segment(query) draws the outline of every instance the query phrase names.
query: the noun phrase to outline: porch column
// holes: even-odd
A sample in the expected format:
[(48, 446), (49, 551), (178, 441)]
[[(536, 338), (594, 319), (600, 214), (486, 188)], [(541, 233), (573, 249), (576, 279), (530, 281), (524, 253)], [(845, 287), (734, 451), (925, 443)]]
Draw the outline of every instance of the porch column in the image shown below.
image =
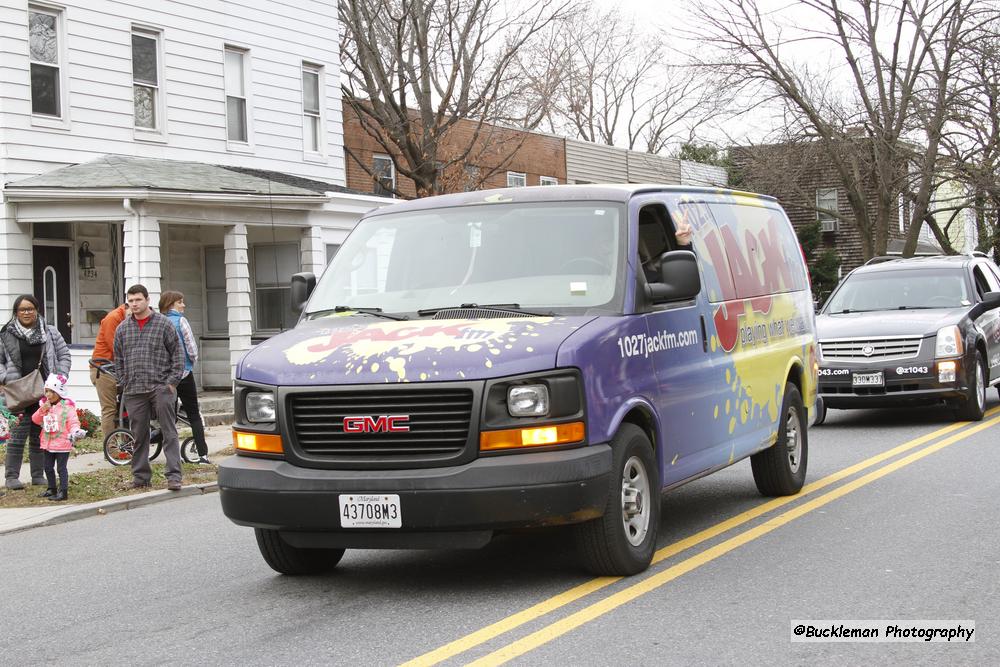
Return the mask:
[(123, 206), (130, 215), (124, 222), (124, 232), (125, 289), (136, 283), (144, 285), (149, 293), (149, 299), (154, 309), (157, 305), (162, 288), (161, 283), (160, 227), (157, 219), (146, 215), (142, 203), (133, 203), (126, 199)]
[(229, 341), (231, 377), (235, 379), (235, 368), (239, 360), (251, 347), (252, 324), (248, 259), (247, 227), (244, 223), (226, 227), (224, 243), (226, 274), (227, 306), (229, 326)]
[(324, 270), (326, 263), (326, 258), (325, 245), (322, 238), (322, 231), (319, 227), (313, 226), (302, 228), (301, 257), (301, 271), (307, 272), (311, 272), (318, 277)]
[(15, 206), (11, 204), (0, 204), (0, 268), (0, 300), (0, 310), (3, 314), (3, 321), (6, 321), (14, 299), (21, 294), (33, 294), (32, 261), (32, 251), (30, 229), (30, 225), (18, 223), (15, 218)]

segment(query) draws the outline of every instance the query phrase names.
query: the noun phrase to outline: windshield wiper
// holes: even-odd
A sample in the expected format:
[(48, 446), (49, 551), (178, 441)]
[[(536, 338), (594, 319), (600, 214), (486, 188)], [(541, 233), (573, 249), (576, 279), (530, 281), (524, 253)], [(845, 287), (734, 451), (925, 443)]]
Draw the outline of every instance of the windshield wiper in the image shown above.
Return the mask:
[(339, 305), (331, 309), (325, 309), (308, 313), (309, 317), (314, 317), (332, 312), (336, 313), (357, 312), (393, 320), (400, 321), (409, 319), (407, 316), (395, 315), (384, 313), (382, 308), (374, 307), (369, 308), (363, 307), (355, 307), (343, 305)]
[(844, 310), (827, 313), (831, 315), (844, 314), (860, 313), (871, 312), (877, 312), (881, 309), (842, 309)]
[(904, 310), (927, 309), (935, 309), (950, 308), (953, 306), (942, 306), (938, 307), (926, 306), (909, 306), (903, 305), (896, 308), (899, 310)]
[(516, 303), (498, 304), (487, 304), (465, 303), (457, 306), (448, 306), (424, 309), (417, 310), (417, 314), (421, 316), (433, 315), (445, 310), (460, 309), (488, 309), (519, 314), (538, 316), (552, 316), (553, 312), (545, 313), (537, 313), (523, 310), (520, 305)]

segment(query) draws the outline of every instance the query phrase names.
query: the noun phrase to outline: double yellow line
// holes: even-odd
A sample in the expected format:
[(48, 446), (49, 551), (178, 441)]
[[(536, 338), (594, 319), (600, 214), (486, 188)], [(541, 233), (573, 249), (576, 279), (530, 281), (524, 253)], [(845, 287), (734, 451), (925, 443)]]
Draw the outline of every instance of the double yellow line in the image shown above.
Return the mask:
[[(967, 426), (964, 430), (812, 499), (617, 592), (471, 663), (475, 665), (499, 665), (524, 654), (721, 556), (849, 493), (893, 472), (1000, 422), (1000, 407), (987, 411), (985, 421), (970, 426), (965, 422), (955, 423), (902, 444), (805, 486), (799, 494), (774, 499), (658, 550), (653, 556), (653, 564), (660, 562), (849, 477)], [(621, 580), (621, 577), (598, 577), (404, 663), (402, 667), (428, 667), (458, 655)]]

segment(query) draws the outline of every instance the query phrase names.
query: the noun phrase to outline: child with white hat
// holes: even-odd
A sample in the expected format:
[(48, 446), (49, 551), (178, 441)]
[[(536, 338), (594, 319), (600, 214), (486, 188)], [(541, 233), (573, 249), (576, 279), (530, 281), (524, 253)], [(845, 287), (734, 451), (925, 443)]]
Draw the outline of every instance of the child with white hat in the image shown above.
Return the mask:
[[(58, 373), (51, 373), (44, 384), (44, 394), (39, 403), (39, 408), (32, 416), (32, 421), (41, 426), (40, 446), (44, 453), (44, 469), (49, 488), (39, 496), (55, 501), (65, 501), (68, 496), (68, 477), (67, 462), (75, 440), (85, 434), (80, 425), (74, 402), (67, 397), (66, 376)], [(56, 466), (58, 466), (59, 487), (57, 492), (56, 485)]]

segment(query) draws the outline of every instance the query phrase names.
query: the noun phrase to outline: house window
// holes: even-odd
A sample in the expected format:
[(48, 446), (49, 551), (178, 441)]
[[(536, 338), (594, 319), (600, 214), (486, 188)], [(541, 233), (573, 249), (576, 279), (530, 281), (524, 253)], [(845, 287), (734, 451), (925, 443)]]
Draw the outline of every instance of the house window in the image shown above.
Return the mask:
[(329, 264), (330, 262), (340, 249), (341, 245), (339, 244), (325, 244), (326, 252), (326, 263)]
[(132, 44), (132, 62), (134, 109), (134, 127), (156, 130), (160, 124), (158, 108), (159, 102), (159, 70), (158, 66), (159, 34), (143, 30), (133, 30), (131, 38)]
[(224, 69), (227, 117), (227, 137), (229, 141), (248, 143), (247, 102), (245, 79), (245, 63), (247, 52), (226, 46)]
[(838, 211), (838, 194), (836, 188), (817, 188), (816, 193), (817, 220), (821, 225), (821, 231), (826, 232), (833, 232), (837, 231), (838, 224), (838, 218), (827, 211)]
[(321, 67), (303, 64), (302, 71), (303, 100), (304, 150), (308, 152), (322, 153), (324, 134), (322, 130), (321, 97)]
[(294, 327), (299, 315), (292, 311), (290, 295), (290, 279), (293, 274), (300, 271), (300, 254), (298, 246), (294, 244), (260, 244), (253, 247), (254, 265), (255, 312), (256, 330), (281, 330)]
[(526, 185), (526, 175), (522, 173), (507, 171), (507, 187), (522, 187)]
[(463, 190), (467, 192), (476, 190), (481, 185), (480, 168), (474, 165), (464, 165), (464, 179)]
[(223, 247), (206, 247), (204, 251), (206, 306), (206, 332), (228, 332), (228, 316), (226, 282), (225, 251)]
[(550, 185), (558, 185), (558, 179), (553, 177), (543, 176), (539, 176), (539, 185), (545, 186)]
[(394, 196), (396, 184), (394, 163), (389, 156), (381, 155), (373, 155), (373, 166), (372, 170), (375, 181), (373, 192), (378, 195), (385, 196)]
[(32, 114), (61, 117), (61, 102), (60, 35), (60, 14), (54, 11), (29, 6), (29, 48)]

